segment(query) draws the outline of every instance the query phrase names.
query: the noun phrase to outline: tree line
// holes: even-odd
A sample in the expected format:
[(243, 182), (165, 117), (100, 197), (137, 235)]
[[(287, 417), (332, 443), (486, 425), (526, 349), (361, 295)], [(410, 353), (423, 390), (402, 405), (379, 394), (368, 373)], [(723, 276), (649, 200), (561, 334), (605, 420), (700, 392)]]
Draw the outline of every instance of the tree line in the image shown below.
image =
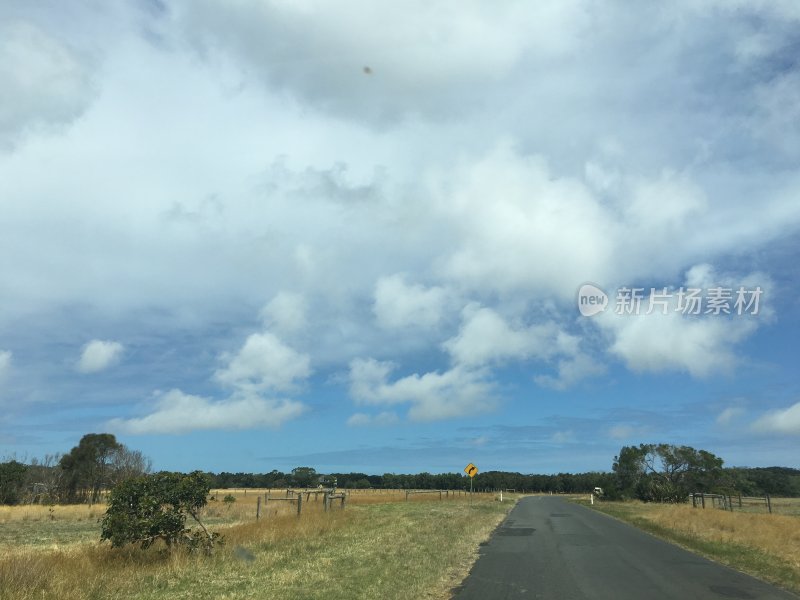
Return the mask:
[[(473, 487), (479, 490), (508, 490), (551, 493), (589, 493), (599, 486), (607, 498), (637, 498), (645, 501), (682, 502), (693, 492), (736, 494), (751, 496), (800, 496), (800, 470), (786, 467), (751, 468), (723, 466), (722, 459), (707, 451), (667, 444), (641, 444), (637, 446), (623, 446), (607, 472), (536, 474), (500, 471), (481, 472), (474, 478)], [(0, 504), (39, 503), (92, 503), (120, 483), (151, 472), (151, 463), (141, 452), (127, 448), (108, 433), (84, 435), (78, 444), (63, 456), (47, 456), (44, 460), (25, 463), (15, 460), (0, 463)], [(340, 473), (318, 473), (313, 467), (297, 467), (288, 472), (274, 470), (264, 473), (230, 472), (202, 473), (211, 488), (274, 488), (332, 486), (353, 489), (430, 489), (457, 490), (470, 489), (469, 478), (463, 473), (369, 474), (360, 472)]]
[(30, 503), (53, 504), (95, 503), (99, 501), (103, 493), (121, 482), (136, 476), (151, 472), (151, 461), (138, 450), (132, 450), (117, 441), (114, 435), (106, 433), (88, 434), (82, 437), (79, 444), (63, 455), (48, 455), (42, 460), (33, 459), (28, 464), (15, 460), (0, 463), (0, 504), (15, 504)]

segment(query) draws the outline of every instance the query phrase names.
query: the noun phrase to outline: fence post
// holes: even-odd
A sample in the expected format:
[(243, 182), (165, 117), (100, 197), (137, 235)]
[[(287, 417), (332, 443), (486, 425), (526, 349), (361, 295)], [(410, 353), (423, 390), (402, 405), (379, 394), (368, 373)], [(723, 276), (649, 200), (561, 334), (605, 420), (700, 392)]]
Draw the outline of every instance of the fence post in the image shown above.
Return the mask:
[(302, 506), (302, 493), (297, 495), (297, 512), (298, 518), (301, 514)]
[(439, 499), (441, 502), (442, 498), (442, 492), (443, 491), (439, 490)]
[(769, 513), (771, 514), (772, 512), (771, 507), (771, 503), (770, 496), (768, 493), (766, 496), (766, 500)]
[(740, 493), (738, 496), (738, 503), (740, 510), (742, 507), (742, 497)]
[(261, 498), (260, 494), (257, 498), (257, 504), (256, 519), (258, 520), (260, 519), (261, 507)]
[(323, 496), (323, 504), (324, 512), (327, 512), (328, 508), (328, 493), (326, 492)]
[(346, 495), (342, 495), (341, 502), (341, 509), (344, 510), (347, 496)]
[(701, 496), (702, 508), (705, 509), (705, 495), (702, 491), (700, 495)]

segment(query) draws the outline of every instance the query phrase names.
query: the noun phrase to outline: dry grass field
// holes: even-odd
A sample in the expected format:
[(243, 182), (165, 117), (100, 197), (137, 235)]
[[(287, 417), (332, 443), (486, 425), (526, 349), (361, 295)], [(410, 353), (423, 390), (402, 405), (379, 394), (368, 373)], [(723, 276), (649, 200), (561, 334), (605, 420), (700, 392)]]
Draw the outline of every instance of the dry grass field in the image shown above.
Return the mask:
[[(800, 517), (800, 499), (774, 499), (773, 511), (778, 504), (787, 514), (768, 514), (764, 511), (754, 512), (729, 512), (714, 508), (699, 509), (689, 505), (649, 504), (638, 502), (596, 502), (593, 508), (637, 526), (660, 537), (667, 539), (714, 560), (800, 593)], [(587, 504), (585, 497), (575, 501)]]
[[(444, 598), (466, 575), (477, 554), (477, 549), (512, 506), (513, 498), (501, 504), (490, 494), (476, 494), (473, 504), (464, 496), (439, 500), (436, 494), (413, 495), (406, 503), (404, 493), (351, 492), (344, 511), (337, 506), (323, 513), (321, 501), (304, 503), (302, 515), (298, 518), (294, 503), (271, 501), (262, 506), (262, 519), (255, 521), (258, 492), (219, 490), (204, 512), (204, 520), (225, 536), (225, 544), (211, 557), (195, 556), (154, 547), (145, 552), (135, 548), (114, 549), (98, 541), (104, 506), (0, 507), (0, 599), (58, 598), (63, 600), (129, 598), (151, 599), (212, 597), (217, 598)], [(232, 504), (221, 501), (229, 493), (237, 499)]]

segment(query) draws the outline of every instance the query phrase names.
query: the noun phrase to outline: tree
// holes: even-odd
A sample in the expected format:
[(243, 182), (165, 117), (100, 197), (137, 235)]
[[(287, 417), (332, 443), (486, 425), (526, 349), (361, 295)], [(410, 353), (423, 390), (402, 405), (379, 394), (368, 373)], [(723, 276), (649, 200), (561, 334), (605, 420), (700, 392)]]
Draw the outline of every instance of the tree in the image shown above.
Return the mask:
[(71, 502), (88, 500), (93, 503), (99, 500), (102, 489), (107, 484), (106, 477), (108, 473), (112, 456), (122, 448), (113, 434), (87, 434), (82, 437), (78, 445), (61, 458), (60, 464), (65, 476), (64, 482), (66, 501)]
[(150, 471), (150, 461), (141, 452), (132, 450), (117, 441), (114, 435), (106, 433), (98, 434), (91, 433), (83, 436), (78, 445), (60, 459), (59, 465), (62, 471), (61, 492), (62, 500), (66, 502), (80, 502), (87, 501), (93, 503), (98, 501), (103, 490), (114, 486), (128, 478), (144, 474)]
[(292, 477), (293, 485), (297, 487), (307, 487), (316, 486), (318, 482), (318, 475), (315, 469), (311, 467), (296, 467), (291, 471)]
[[(221, 536), (209, 532), (199, 517), (199, 511), (207, 503), (210, 486), (209, 478), (199, 470), (188, 474), (162, 472), (124, 480), (112, 489), (107, 510), (102, 522), (101, 540), (110, 540), (113, 548), (129, 544), (139, 544), (142, 549), (149, 548), (155, 541), (162, 539), (170, 549), (177, 544), (183, 544), (194, 550), (201, 548), (210, 553)], [(199, 525), (202, 531), (196, 531), (186, 528), (186, 516), (191, 516)]]
[(723, 460), (712, 453), (687, 446), (678, 446), (667, 444), (640, 444), (640, 447), (629, 446), (623, 447), (614, 461), (612, 468), (614, 472), (618, 491), (624, 495), (634, 495), (643, 501), (674, 502), (684, 502), (689, 493), (695, 491), (712, 491), (720, 482)]
[(0, 504), (17, 504), (20, 500), (24, 491), (26, 473), (29, 467), (15, 460), (0, 463)]

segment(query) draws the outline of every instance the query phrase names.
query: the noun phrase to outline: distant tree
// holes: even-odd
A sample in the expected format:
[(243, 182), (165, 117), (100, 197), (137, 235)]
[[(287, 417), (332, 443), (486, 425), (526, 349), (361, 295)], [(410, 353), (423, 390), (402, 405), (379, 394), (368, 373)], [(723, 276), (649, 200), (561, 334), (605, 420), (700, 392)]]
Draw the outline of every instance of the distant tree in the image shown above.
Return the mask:
[[(220, 535), (210, 533), (199, 518), (199, 511), (207, 502), (210, 489), (209, 480), (202, 472), (196, 471), (189, 474), (164, 472), (127, 479), (115, 486), (111, 492), (107, 510), (102, 522), (101, 540), (110, 540), (113, 548), (129, 544), (139, 544), (144, 550), (161, 538), (170, 549), (177, 544), (183, 544), (193, 550), (201, 548), (210, 554)], [(185, 526), (187, 516), (191, 516), (200, 525), (201, 531), (193, 531)]]
[(106, 433), (98, 434), (91, 433), (83, 436), (78, 445), (60, 459), (59, 464), (62, 474), (60, 483), (62, 502), (87, 502), (94, 503), (99, 501), (103, 490), (113, 487), (126, 479), (141, 475), (150, 471), (150, 461), (139, 451), (131, 450), (117, 441), (114, 435)]
[(96, 502), (100, 499), (100, 494), (104, 486), (108, 484), (107, 477), (112, 457), (122, 448), (113, 434), (105, 433), (101, 434), (87, 434), (82, 437), (78, 445), (60, 459), (60, 466), (64, 474), (63, 482), (65, 499), (69, 502), (83, 501)]
[(152, 467), (152, 462), (140, 451), (136, 450), (132, 450), (121, 444), (112, 453), (110, 457), (108, 473), (108, 483), (112, 487), (125, 480), (143, 475), (149, 473)]
[(7, 504), (12, 505), (18, 503), (22, 497), (25, 489), (26, 474), (29, 467), (15, 460), (0, 463), (0, 504)]
[(667, 444), (642, 444), (638, 447), (624, 446), (611, 467), (615, 475), (617, 491), (624, 495), (634, 495), (643, 501), (674, 502), (683, 502), (692, 491), (711, 491), (720, 485), (722, 473), (722, 459), (704, 450), (697, 450), (688, 446), (678, 446)]
[(307, 487), (316, 486), (319, 477), (315, 469), (311, 467), (296, 467), (291, 471), (293, 485), (297, 487)]

